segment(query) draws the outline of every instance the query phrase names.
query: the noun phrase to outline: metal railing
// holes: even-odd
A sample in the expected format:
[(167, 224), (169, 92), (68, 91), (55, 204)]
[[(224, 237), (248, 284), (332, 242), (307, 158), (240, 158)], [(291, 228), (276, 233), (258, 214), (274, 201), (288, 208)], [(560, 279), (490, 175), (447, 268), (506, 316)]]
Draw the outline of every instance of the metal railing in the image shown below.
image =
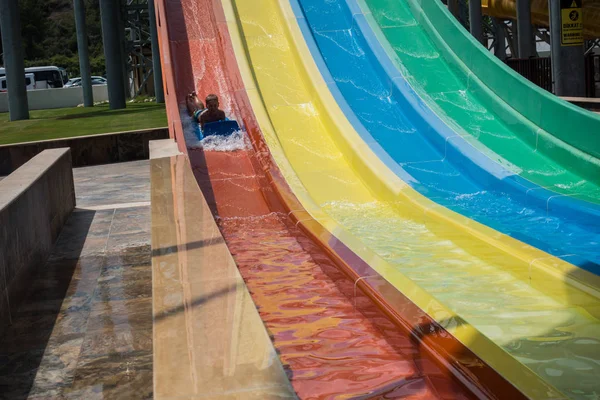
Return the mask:
[(551, 64), (551, 59), (546, 57), (540, 58), (519, 59), (513, 58), (506, 60), (506, 64), (524, 77), (540, 87), (550, 92), (553, 92), (553, 87)]
[(586, 84), (586, 97), (590, 98), (594, 98), (600, 96), (600, 55), (590, 54), (586, 56), (585, 70)]
[[(552, 93), (553, 91), (553, 82), (551, 66), (551, 60), (548, 56), (543, 58), (517, 59), (512, 58), (505, 61), (507, 65), (527, 79), (542, 88)], [(586, 91), (585, 97), (593, 98), (600, 94), (600, 55), (591, 54), (586, 56), (585, 69)]]

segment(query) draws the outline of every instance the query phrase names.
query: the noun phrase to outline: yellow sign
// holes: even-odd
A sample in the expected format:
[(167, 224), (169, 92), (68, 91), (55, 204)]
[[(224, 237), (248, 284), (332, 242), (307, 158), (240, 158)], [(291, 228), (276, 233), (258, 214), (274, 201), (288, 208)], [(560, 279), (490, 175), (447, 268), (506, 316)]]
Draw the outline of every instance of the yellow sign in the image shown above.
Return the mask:
[(568, 7), (561, 8), (561, 46), (576, 46), (583, 45), (584, 41), (583, 34), (583, 18), (581, 5), (579, 4), (577, 0), (569, 0), (566, 5), (564, 1), (562, 4)]

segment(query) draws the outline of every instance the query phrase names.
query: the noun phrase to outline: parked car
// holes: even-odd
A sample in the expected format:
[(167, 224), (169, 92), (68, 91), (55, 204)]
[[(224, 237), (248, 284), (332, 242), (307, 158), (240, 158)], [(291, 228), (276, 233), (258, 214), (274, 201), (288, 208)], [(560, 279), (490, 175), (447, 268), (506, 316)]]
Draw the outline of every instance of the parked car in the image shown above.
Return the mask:
[[(25, 77), (26, 90), (35, 90), (36, 88), (36, 83), (35, 78), (33, 73), (27, 73), (26, 72)], [(7, 92), (7, 86), (6, 77), (4, 76), (0, 78), (0, 92)]]
[[(91, 79), (92, 85), (103, 85), (107, 84), (107, 79), (103, 77), (99, 76), (92, 76)], [(79, 87), (82, 85), (81, 81), (81, 77), (77, 77), (69, 80), (65, 86), (66, 87)]]
[(76, 81), (80, 81), (81, 78), (72, 78), (68, 80), (67, 83), (65, 83), (64, 87), (71, 87)]

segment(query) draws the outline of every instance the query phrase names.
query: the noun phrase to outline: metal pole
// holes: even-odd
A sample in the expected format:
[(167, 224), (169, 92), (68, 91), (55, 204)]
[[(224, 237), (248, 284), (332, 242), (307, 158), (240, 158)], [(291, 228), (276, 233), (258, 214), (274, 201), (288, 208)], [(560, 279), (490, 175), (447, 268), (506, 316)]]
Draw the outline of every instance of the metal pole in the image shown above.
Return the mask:
[(460, 10), (459, 9), (459, 5), (458, 0), (448, 0), (448, 7), (449, 11), (453, 14), (456, 19), (458, 20), (460, 19), (459, 14)]
[(469, 10), (470, 32), (480, 43), (484, 44), (483, 32), (482, 13), (482, 7), (481, 0), (469, 0)]
[(158, 34), (157, 23), (154, 0), (148, 0), (151, 40), (154, 84), (156, 101), (156, 103), (165, 103), (162, 72), (160, 54), (160, 50), (158, 40)]
[(92, 87), (88, 45), (87, 30), (85, 15), (85, 8), (83, 0), (74, 0), (74, 8), (77, 36), (78, 52), (79, 58), (81, 83), (83, 89), (84, 107), (93, 107), (93, 91)]
[(25, 73), (21, 34), (21, 28), (18, 4), (18, 0), (0, 0), (0, 25), (4, 55), (4, 62), (8, 94), (8, 104), (10, 121), (29, 119), (29, 112), (27, 94), (27, 90), (25, 82)]
[(103, 41), (108, 83), (108, 93), (110, 109), (122, 109), (126, 107), (123, 73), (120, 38), (118, 24), (119, 0), (100, 0), (101, 23), (102, 27)]
[[(567, 31), (572, 25), (574, 21), (570, 20), (570, 12), (566, 11), (566, 18), (563, 19), (563, 9), (567, 9), (575, 1), (581, 8), (581, 0), (549, 0), (550, 21), (552, 73), (554, 84), (554, 91), (557, 96), (584, 97), (586, 93), (585, 86), (585, 67), (583, 38), (581, 38), (581, 44), (577, 44), (578, 40), (573, 40)], [(582, 18), (580, 14), (577, 18)]]
[(533, 30), (531, 20), (531, 7), (530, 0), (517, 0), (516, 4), (517, 10), (517, 23), (519, 35), (518, 36), (518, 58), (531, 58), (534, 54), (532, 44)]
[(503, 61), (505, 61), (507, 57), (506, 50), (506, 39), (504, 27), (504, 22), (496, 18), (492, 19), (495, 29), (496, 33), (495, 38), (495, 45), (494, 52), (495, 56)]
[(121, 64), (122, 68), (123, 80), (123, 88), (125, 95), (126, 100), (131, 97), (131, 92), (129, 83), (128, 64), (128, 56), (126, 52), (126, 46), (125, 27), (123, 11), (121, 7), (121, 0), (117, 0), (118, 7), (117, 8), (117, 19), (118, 25), (119, 43), (122, 63)]
[(511, 22), (512, 39), (510, 38), (508, 39), (509, 43), (509, 46), (511, 54), (511, 58), (518, 58), (518, 44), (519, 32), (517, 22), (516, 20), (511, 20)]
[(531, 57), (538, 57), (537, 46), (537, 42), (536, 31), (537, 31), (534, 25), (532, 25), (532, 34), (530, 39), (531, 51)]

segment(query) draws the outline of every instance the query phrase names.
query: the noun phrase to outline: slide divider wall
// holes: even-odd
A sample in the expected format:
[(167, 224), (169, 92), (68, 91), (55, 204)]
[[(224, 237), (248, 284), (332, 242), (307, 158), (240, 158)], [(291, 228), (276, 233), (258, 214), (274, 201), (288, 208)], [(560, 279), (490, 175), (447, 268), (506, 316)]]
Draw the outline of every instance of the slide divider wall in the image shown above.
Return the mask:
[(167, 0), (155, 0), (155, 9), (157, 29), (162, 70), (164, 95), (165, 95), (166, 110), (168, 121), (169, 134), (176, 142), (179, 150), (187, 155), (187, 147), (185, 142), (182, 123), (180, 119), (179, 108), (176, 92), (175, 76), (173, 68), (173, 61), (171, 56), (170, 39), (170, 35), (166, 23), (166, 4)]

